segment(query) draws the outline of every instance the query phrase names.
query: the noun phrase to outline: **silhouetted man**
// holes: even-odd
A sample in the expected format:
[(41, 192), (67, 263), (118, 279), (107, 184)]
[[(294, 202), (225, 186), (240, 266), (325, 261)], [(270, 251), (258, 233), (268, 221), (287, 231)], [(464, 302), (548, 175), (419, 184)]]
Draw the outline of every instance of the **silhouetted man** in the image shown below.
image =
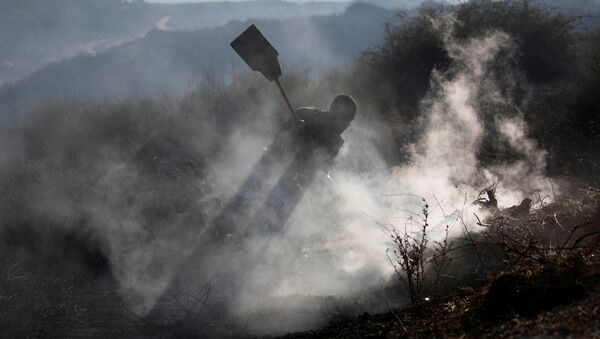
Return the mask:
[(297, 109), (296, 114), (301, 121), (300, 125), (291, 119), (283, 125), (283, 129), (288, 130), (294, 128), (297, 136), (301, 142), (301, 146), (308, 147), (309, 149), (324, 148), (337, 154), (343, 143), (341, 135), (348, 127), (355, 117), (357, 109), (356, 103), (350, 96), (344, 95), (338, 95), (331, 104), (329, 111), (324, 112), (314, 107), (308, 107)]
[(300, 108), (296, 112), (300, 122), (291, 119), (284, 124), (281, 131), (259, 160), (236, 194), (230, 201), (215, 222), (215, 231), (218, 237), (239, 232), (245, 228), (250, 233), (262, 232), (283, 226), (287, 218), (302, 196), (303, 190), (312, 180), (317, 171), (329, 167), (343, 144), (342, 135), (356, 115), (357, 107), (353, 99), (346, 95), (338, 95), (331, 104), (329, 111), (322, 111), (313, 107)]
[[(319, 170), (327, 170), (333, 162), (344, 142), (341, 135), (349, 126), (356, 115), (357, 107), (353, 99), (346, 95), (338, 95), (331, 104), (329, 111), (322, 111), (316, 108), (301, 108), (297, 110), (297, 116), (301, 120), (299, 123), (290, 119), (283, 127), (284, 131), (289, 131), (292, 135), (295, 152), (294, 159), (267, 197), (261, 209), (257, 212), (248, 226), (248, 232), (252, 234), (263, 234), (272, 233), (282, 228), (293, 210), (300, 200), (305, 190), (310, 184)], [(279, 148), (280, 144), (274, 143), (274, 153), (285, 152)]]
[[(216, 291), (217, 298), (225, 296), (231, 299), (244, 283), (244, 275), (247, 269), (256, 268), (260, 263), (262, 247), (254, 245), (260, 244), (260, 236), (279, 234), (286, 222), (319, 170), (327, 171), (343, 144), (342, 134), (348, 127), (356, 115), (357, 107), (353, 99), (345, 95), (340, 95), (333, 100), (328, 111), (322, 111), (316, 108), (301, 108), (296, 111), (301, 122), (291, 120), (284, 124), (282, 130), (261, 157), (235, 195), (217, 217), (202, 249), (207, 255), (195, 256), (194, 264), (200, 272), (211, 272), (220, 291)], [(211, 244), (219, 247), (221, 243), (209, 240), (224, 240), (227, 245), (218, 251), (211, 251)], [(260, 284), (264, 288), (271, 288), (274, 281), (265, 276), (265, 281)], [(244, 235), (257, 237), (258, 241), (244, 242)], [(227, 267), (225, 271), (220, 271), (220, 267)]]

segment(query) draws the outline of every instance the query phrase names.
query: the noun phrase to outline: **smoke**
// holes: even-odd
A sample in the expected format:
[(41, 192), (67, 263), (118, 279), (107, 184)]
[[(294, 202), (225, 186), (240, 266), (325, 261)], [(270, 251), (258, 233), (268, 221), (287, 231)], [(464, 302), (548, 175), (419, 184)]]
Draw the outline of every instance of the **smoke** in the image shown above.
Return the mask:
[(546, 162), (547, 152), (539, 147), (536, 141), (526, 136), (527, 126), (523, 119), (521, 111), (517, 116), (511, 119), (499, 118), (495, 121), (498, 130), (506, 139), (514, 151), (522, 155), (521, 159), (509, 165), (501, 165), (495, 166), (486, 171), (484, 175), (496, 177), (500, 184), (499, 187), (504, 192), (504, 198), (505, 204), (510, 203), (515, 203), (528, 196), (545, 196), (553, 190), (552, 185), (547, 177), (543, 175), (546, 167)]
[[(439, 207), (445, 206), (445, 212), (466, 209), (473, 210), (469, 205), (481, 188), (495, 182), (499, 184), (500, 204), (506, 206), (518, 203), (523, 197), (550, 191), (544, 175), (546, 152), (539, 149), (534, 141), (526, 137), (526, 126), (522, 116), (507, 94), (511, 91), (500, 87), (513, 85), (518, 78), (515, 68), (510, 68), (516, 48), (510, 37), (502, 32), (493, 31), (465, 41), (458, 40), (453, 34), (454, 18), (450, 15), (440, 20), (432, 20), (432, 24), (442, 32), (444, 45), (452, 61), (450, 69), (444, 73), (433, 71), (431, 82), (432, 89), (422, 103), (423, 133), (416, 144), (410, 145), (411, 163), (394, 169), (399, 192), (414, 194), (425, 198), (432, 203), (443, 202)], [(514, 151), (521, 155), (521, 160), (508, 162), (501, 165), (486, 166), (479, 161), (478, 153), (484, 137), (498, 131), (498, 143), (506, 141)], [(508, 68), (508, 74), (497, 74), (498, 70), (505, 72)], [(504, 77), (503, 81), (498, 81), (498, 77)], [(511, 81), (505, 81), (508, 76)], [(493, 123), (485, 122), (491, 119)]]
[[(434, 71), (431, 78), (432, 88), (421, 104), (422, 133), (415, 144), (409, 145), (410, 161), (400, 167), (388, 168), (376, 147), (377, 133), (366, 122), (358, 120), (344, 135), (346, 142), (330, 172), (322, 171), (306, 193), (282, 232), (259, 246), (263, 249), (253, 253), (260, 265), (252, 268), (246, 285), (242, 287), (237, 303), (241, 318), (261, 308), (268, 309), (269, 299), (296, 296), (347, 296), (364, 290), (382, 288), (393, 278), (393, 269), (386, 258), (385, 251), (390, 245), (388, 237), (378, 225), (383, 224), (403, 227), (415, 225), (409, 221), (422, 210), (421, 196), (432, 205), (430, 237), (439, 240), (443, 224), (451, 223), (451, 233), (457, 236), (462, 232), (461, 222), (476, 233), (477, 227), (470, 216), (475, 213), (483, 217), (486, 212), (471, 204), (483, 187), (497, 182), (500, 206), (509, 206), (519, 203), (522, 198), (550, 193), (550, 186), (544, 174), (546, 153), (526, 136), (526, 126), (521, 113), (501, 86), (518, 81), (517, 73), (499, 74), (494, 72), (511, 68), (516, 47), (510, 36), (502, 32), (492, 31), (468, 40), (460, 40), (453, 35), (454, 17), (448, 16), (432, 23), (444, 37), (444, 46), (453, 61), (447, 72)], [(485, 135), (493, 132), (518, 155), (520, 159), (497, 165), (484, 165), (477, 156)], [(266, 330), (262, 322), (251, 329), (260, 333)], [(313, 325), (309, 316), (300, 327)], [(491, 123), (484, 121), (491, 118), (487, 111), (494, 111)], [(297, 299), (294, 307), (301, 308)], [(370, 114), (363, 109), (360, 114)]]
[[(363, 4), (355, 4), (337, 15), (338, 9), (345, 8), (347, 4), (323, 4), (304, 14), (316, 13), (329, 14), (306, 17), (297, 10), (314, 6), (270, 2), (243, 3), (225, 3), (158, 6), (153, 15), (143, 20), (153, 19), (137, 26), (137, 30), (108, 36), (98, 33), (68, 49), (77, 51), (86, 50), (90, 53), (67, 52), (66, 48), (59, 48), (59, 52), (73, 57), (46, 65), (39, 65), (26, 71), (30, 76), (19, 81), (9, 82), (0, 88), (0, 114), (15, 116), (22, 111), (29, 111), (33, 105), (57, 98), (82, 102), (106, 103), (121, 99), (135, 99), (182, 93), (190, 83), (200, 83), (209, 78), (215, 81), (228, 81), (237, 74), (247, 71), (247, 67), (239, 57), (233, 53), (228, 43), (251, 24), (255, 24), (277, 49), (285, 66), (291, 65), (301, 70), (310, 69), (317, 72), (325, 72), (350, 63), (365, 49), (381, 39), (384, 33), (384, 23), (393, 17), (393, 11)], [(180, 27), (177, 23), (179, 18), (185, 18), (196, 25), (184, 25), (189, 29), (196, 27), (194, 31), (169, 31), (153, 29), (148, 31), (157, 21), (167, 16), (173, 16), (170, 27)], [(48, 61), (48, 54), (46, 50), (38, 53), (37, 62)], [(224, 8), (236, 8), (224, 17), (241, 19), (231, 21), (223, 19)], [(205, 17), (208, 21), (202, 22), (206, 27), (198, 30), (198, 16)], [(0, 66), (0, 78), (6, 81), (3, 71), (11, 71)], [(296, 9), (287, 14), (283, 13), (288, 5)], [(21, 57), (15, 57), (13, 61), (22, 64)], [(141, 4), (149, 9), (159, 5)], [(253, 12), (257, 19), (248, 21)], [(130, 39), (144, 33), (144, 38)], [(346, 34), (353, 29), (359, 33)], [(54, 33), (60, 38), (62, 30)], [(105, 17), (94, 12), (93, 16)], [(24, 43), (24, 47), (31, 47), (29, 43)], [(24, 38), (19, 41), (30, 41)]]
[[(126, 104), (86, 115), (74, 107), (59, 107), (43, 121), (32, 122), (23, 142), (27, 159), (10, 177), (28, 180), (21, 202), (36, 216), (32, 223), (52, 220), (65, 229), (85, 228), (106, 252), (123, 299), (140, 315), (161, 311), (163, 296), (188, 284), (198, 288), (210, 280), (216, 287), (211, 298), (226, 305), (229, 314), (250, 333), (260, 334), (312, 327), (327, 321), (322, 298), (333, 296), (340, 299), (387, 286), (395, 273), (384, 255), (391, 241), (379, 225), (410, 226), (411, 216), (421, 212), (423, 197), (431, 204), (432, 237), (438, 238), (440, 226), (451, 221), (454, 236), (459, 233), (458, 221), (475, 231), (470, 212), (483, 213), (470, 204), (483, 187), (497, 181), (500, 205), (511, 206), (521, 199), (550, 191), (544, 175), (546, 153), (528, 136), (524, 118), (504, 87), (519, 81), (512, 61), (517, 48), (509, 35), (494, 30), (464, 41), (454, 35), (455, 18), (450, 15), (430, 22), (442, 36), (451, 64), (447, 71), (435, 70), (431, 76), (431, 89), (421, 103), (421, 134), (416, 143), (407, 146), (411, 159), (401, 166), (389, 168), (380, 152), (380, 133), (368, 119), (359, 117), (343, 135), (345, 142), (332, 167), (319, 170), (310, 185), (299, 187), (304, 195), (279, 233), (243, 238), (231, 244), (206, 244), (215, 220), (247, 178), (277, 132), (283, 110), (282, 103), (273, 101), (276, 93), (254, 83), (232, 85), (227, 96), (215, 88), (181, 99), (181, 103), (141, 104), (133, 108)], [(486, 135), (492, 133), (520, 156), (515, 160), (493, 165), (482, 164), (478, 153)], [(294, 92), (297, 102), (328, 102), (336, 93), (328, 88), (315, 95), (306, 89), (318, 87), (317, 82), (309, 78), (297, 80)], [(266, 183), (272, 188), (288, 163), (280, 163)], [(356, 308), (362, 310), (382, 308), (383, 302), (363, 303)], [(359, 104), (359, 115), (370, 116), (372, 107)], [(2, 211), (9, 211), (12, 202), (4, 198)], [(50, 154), (40, 161), (39, 154)], [(263, 318), (272, 316), (271, 324)]]

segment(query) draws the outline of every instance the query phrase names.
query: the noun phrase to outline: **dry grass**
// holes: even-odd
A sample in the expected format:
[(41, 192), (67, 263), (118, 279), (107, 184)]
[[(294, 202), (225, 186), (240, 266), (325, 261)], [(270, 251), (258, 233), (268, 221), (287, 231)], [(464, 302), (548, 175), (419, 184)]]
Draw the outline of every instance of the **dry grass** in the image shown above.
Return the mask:
[(112, 279), (82, 279), (74, 275), (66, 276), (47, 275), (42, 268), (31, 272), (18, 264), (3, 270), (0, 280), (0, 326), (4, 338), (24, 338), (33, 337), (54, 338), (77, 337), (104, 337), (133, 336), (145, 330), (145, 325), (124, 311), (122, 299), (117, 293), (117, 287)]
[[(393, 310), (386, 314), (374, 315), (365, 314), (354, 319), (333, 323), (319, 330), (294, 334), (288, 337), (301, 338), (318, 336), (331, 338), (372, 336), (394, 338), (463, 337), (560, 336), (597, 336), (600, 332), (599, 310), (600, 306), (600, 191), (596, 189), (585, 189), (572, 196), (558, 196), (557, 201), (540, 204), (527, 216), (516, 218), (499, 211), (481, 222), (481, 232), (473, 233), (471, 239), (458, 240), (447, 252), (454, 267), (468, 267), (465, 271), (453, 270), (454, 278), (446, 285), (448, 293), (444, 296), (437, 296), (411, 307)], [(457, 278), (459, 272), (465, 275), (461, 280)], [(479, 258), (472, 250), (477, 247)], [(483, 266), (480, 262), (480, 258), (486, 261)]]

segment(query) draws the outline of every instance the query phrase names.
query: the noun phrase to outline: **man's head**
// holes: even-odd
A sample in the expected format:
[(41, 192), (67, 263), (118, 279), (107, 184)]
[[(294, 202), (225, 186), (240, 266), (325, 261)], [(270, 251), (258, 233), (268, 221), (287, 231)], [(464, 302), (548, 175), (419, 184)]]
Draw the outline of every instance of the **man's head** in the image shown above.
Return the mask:
[(340, 134), (344, 132), (348, 127), (351, 122), (356, 116), (357, 106), (354, 100), (350, 96), (346, 95), (338, 95), (332, 102), (330, 106), (329, 112), (330, 116), (330, 124), (329, 128), (336, 133)]

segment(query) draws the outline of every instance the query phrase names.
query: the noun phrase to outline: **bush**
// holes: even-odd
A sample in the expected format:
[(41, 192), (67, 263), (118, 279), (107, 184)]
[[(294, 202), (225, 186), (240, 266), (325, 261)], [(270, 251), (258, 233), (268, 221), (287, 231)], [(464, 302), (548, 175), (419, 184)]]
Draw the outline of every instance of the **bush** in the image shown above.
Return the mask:
[[(497, 103), (500, 107), (483, 107), (486, 130), (478, 156), (483, 163), (502, 161), (519, 157), (508, 149), (495, 134), (494, 120), (498, 115), (522, 112), (529, 129), (527, 133), (549, 152), (549, 173), (554, 174), (577, 174), (597, 183), (595, 175), (600, 169), (600, 158), (595, 150), (599, 147), (598, 118), (600, 113), (599, 82), (600, 31), (578, 29), (578, 19), (523, 1), (492, 1), (480, 0), (453, 6), (424, 6), (417, 12), (400, 12), (396, 19), (388, 24), (386, 36), (381, 46), (365, 53), (356, 68), (354, 78), (356, 96), (363, 102), (368, 102), (374, 107), (373, 114), (386, 123), (396, 153), (385, 156), (394, 164), (405, 161), (404, 146), (416, 141), (420, 132), (419, 120), (422, 101), (430, 89), (432, 73), (435, 69), (443, 73), (449, 70), (450, 59), (444, 45), (444, 35), (453, 30), (453, 37), (457, 42), (479, 37), (491, 31), (502, 31), (508, 33), (515, 43), (516, 51), (507, 64), (501, 60), (493, 64), (489, 73), (505, 96), (511, 99), (509, 104)], [(434, 27), (448, 16), (453, 16), (448, 27), (441, 29)]]
[[(418, 306), (424, 301), (423, 294), (426, 288), (435, 294), (437, 286), (449, 260), (448, 254), (451, 246), (448, 241), (449, 231), (449, 224), (445, 225), (444, 232), (441, 240), (433, 240), (433, 246), (429, 246), (431, 240), (429, 218), (429, 204), (422, 198), (423, 208), (419, 216), (420, 220), (415, 220), (411, 218), (402, 231), (392, 225), (388, 226), (380, 225), (389, 235), (394, 245), (393, 249), (386, 251), (388, 260), (393, 267), (399, 280), (404, 287), (413, 305)], [(432, 281), (428, 281), (426, 277), (428, 267), (434, 270), (434, 276)]]
[(405, 12), (398, 13), (397, 21), (388, 24), (386, 38), (380, 48), (365, 53), (362, 63), (368, 75), (366, 88), (370, 89), (380, 103), (381, 113), (392, 116), (401, 115), (397, 118), (414, 118), (418, 110), (419, 102), (429, 89), (431, 73), (434, 69), (443, 72), (447, 70), (450, 60), (444, 45), (444, 36), (448, 31), (437, 28), (434, 22), (442, 22), (444, 15), (455, 14), (456, 20), (449, 29), (454, 30), (456, 38), (460, 40), (481, 36), (490, 31), (496, 30), (506, 32), (516, 41), (519, 51), (519, 63), (528, 80), (535, 84), (548, 82), (568, 73), (573, 64), (571, 47), (574, 41), (572, 30), (574, 19), (533, 6), (528, 6), (521, 1), (473, 1), (456, 7), (422, 7), (416, 15)]

